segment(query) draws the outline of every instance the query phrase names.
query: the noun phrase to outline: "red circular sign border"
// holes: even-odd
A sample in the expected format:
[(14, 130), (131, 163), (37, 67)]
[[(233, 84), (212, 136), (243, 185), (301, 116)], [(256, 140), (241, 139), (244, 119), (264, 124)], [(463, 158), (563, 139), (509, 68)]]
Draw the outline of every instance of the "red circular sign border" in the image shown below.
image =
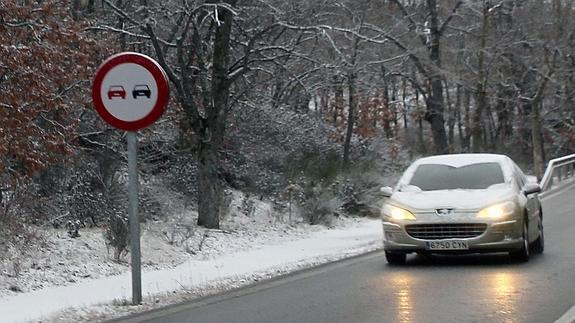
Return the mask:
[[(114, 127), (128, 131), (136, 131), (150, 125), (160, 118), (164, 111), (169, 99), (169, 89), (167, 77), (164, 71), (156, 61), (146, 55), (134, 52), (123, 52), (112, 56), (102, 63), (95, 75), (92, 87), (92, 99), (96, 110), (101, 117), (108, 123)], [(124, 121), (113, 116), (106, 108), (100, 95), (102, 83), (104, 78), (109, 71), (116, 66), (125, 63), (131, 63), (139, 65), (143, 67), (151, 73), (157, 85), (158, 91), (157, 101), (151, 111), (144, 118), (133, 121)]]

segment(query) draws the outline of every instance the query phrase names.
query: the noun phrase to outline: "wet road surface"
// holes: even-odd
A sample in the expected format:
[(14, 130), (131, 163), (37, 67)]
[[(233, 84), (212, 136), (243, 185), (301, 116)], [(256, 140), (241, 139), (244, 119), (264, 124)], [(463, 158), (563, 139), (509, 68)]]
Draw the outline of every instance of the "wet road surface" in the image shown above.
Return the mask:
[(575, 187), (571, 187), (560, 194), (548, 197), (543, 202), (546, 248), (543, 255), (533, 255), (528, 263), (515, 263), (505, 254), (455, 256), (425, 256), (409, 255), (406, 266), (393, 267), (386, 264), (383, 252), (374, 253), (299, 273), (251, 287), (151, 312), (124, 320), (131, 322), (381, 322), (553, 322), (575, 305)]

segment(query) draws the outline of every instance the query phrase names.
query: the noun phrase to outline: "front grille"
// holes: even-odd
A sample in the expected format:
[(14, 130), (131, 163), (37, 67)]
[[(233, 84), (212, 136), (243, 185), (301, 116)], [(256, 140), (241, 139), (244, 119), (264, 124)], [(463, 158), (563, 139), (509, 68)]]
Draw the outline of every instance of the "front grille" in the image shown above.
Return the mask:
[(481, 223), (443, 223), (439, 224), (414, 224), (406, 226), (406, 230), (409, 235), (414, 238), (431, 240), (442, 239), (467, 238), (471, 238), (479, 236), (484, 233), (488, 225)]

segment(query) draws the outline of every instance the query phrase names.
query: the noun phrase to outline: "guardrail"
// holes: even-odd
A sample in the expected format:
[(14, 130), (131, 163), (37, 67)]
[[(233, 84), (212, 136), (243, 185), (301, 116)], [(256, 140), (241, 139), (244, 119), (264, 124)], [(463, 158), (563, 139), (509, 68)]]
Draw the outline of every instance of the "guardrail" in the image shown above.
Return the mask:
[(562, 157), (551, 160), (548, 164), (545, 172), (540, 182), (541, 191), (544, 192), (552, 188), (556, 184), (575, 179), (575, 154)]

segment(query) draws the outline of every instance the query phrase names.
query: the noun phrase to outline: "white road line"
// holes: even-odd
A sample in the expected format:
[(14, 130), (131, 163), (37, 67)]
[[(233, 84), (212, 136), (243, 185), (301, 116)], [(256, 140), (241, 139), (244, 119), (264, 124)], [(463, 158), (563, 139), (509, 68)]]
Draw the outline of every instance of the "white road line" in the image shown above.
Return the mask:
[(555, 323), (571, 323), (575, 322), (575, 306), (573, 306), (562, 316), (557, 320), (556, 319)]
[[(574, 323), (575, 321), (575, 305), (569, 309), (565, 314), (555, 321), (555, 323)], [(552, 190), (549, 195), (545, 195), (541, 198), (543, 199), (547, 199), (554, 196), (558, 195), (564, 192), (570, 185), (566, 185), (566, 186), (560, 188), (556, 190)]]

